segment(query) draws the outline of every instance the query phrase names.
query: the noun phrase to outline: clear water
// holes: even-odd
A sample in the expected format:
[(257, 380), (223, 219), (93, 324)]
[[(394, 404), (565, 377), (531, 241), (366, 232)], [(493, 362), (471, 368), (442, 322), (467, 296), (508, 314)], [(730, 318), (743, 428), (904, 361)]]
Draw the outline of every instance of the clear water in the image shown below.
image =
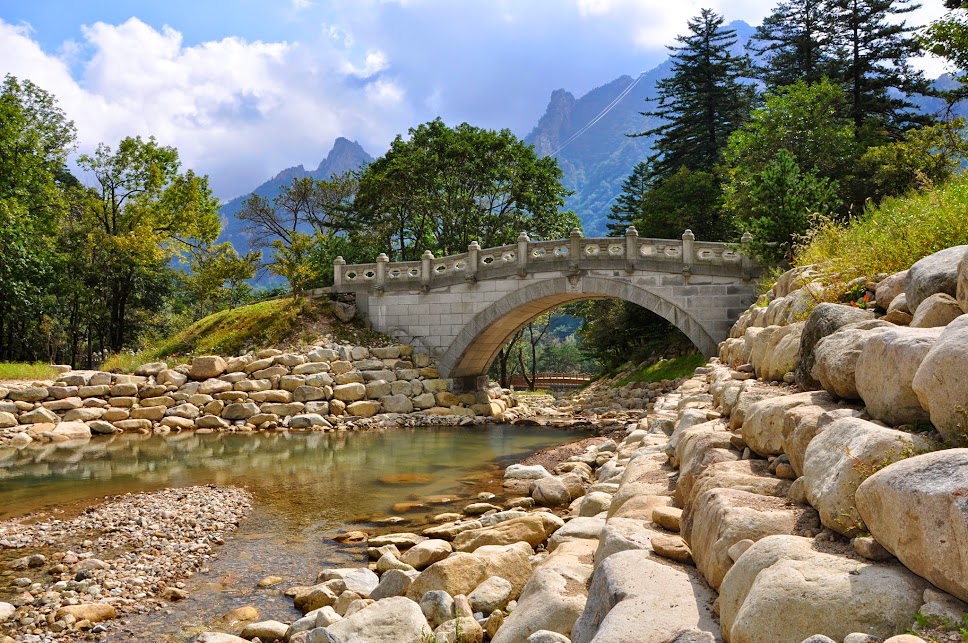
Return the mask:
[[(392, 530), (416, 530), (434, 514), (458, 510), (485, 490), (501, 495), (500, 468), (539, 449), (583, 438), (585, 434), (532, 427), (489, 426), (485, 427), (400, 429), (376, 432), (220, 434), (121, 435), (96, 439), (80, 446), (38, 445), (18, 450), (0, 450), (0, 520), (43, 510), (67, 516), (107, 495), (209, 483), (241, 486), (253, 493), (254, 509), (234, 535), (229, 538), (208, 572), (188, 581), (189, 599), (152, 615), (132, 617), (126, 620), (124, 637), (183, 642), (205, 628), (220, 628), (218, 617), (237, 606), (254, 605), (266, 619), (288, 620), (300, 616), (281, 592), (293, 584), (312, 584), (318, 569), (329, 566), (357, 566), (367, 563), (365, 547), (338, 545), (332, 537), (345, 530), (364, 529), (372, 533), (392, 529), (379, 520), (392, 515), (406, 519)], [(287, 581), (270, 589), (256, 589), (257, 581), (268, 574), (284, 577)], [(393, 505), (409, 500), (420, 505), (408, 511)]]

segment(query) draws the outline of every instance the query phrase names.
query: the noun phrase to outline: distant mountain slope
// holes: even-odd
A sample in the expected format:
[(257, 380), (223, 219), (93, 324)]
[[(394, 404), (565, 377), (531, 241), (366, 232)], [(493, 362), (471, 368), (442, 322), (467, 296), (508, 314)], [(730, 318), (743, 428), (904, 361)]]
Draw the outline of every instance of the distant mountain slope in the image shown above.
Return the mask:
[(309, 171), (300, 165), (286, 169), (248, 193), (231, 200), (224, 204), (219, 211), (223, 226), (221, 240), (230, 240), (238, 251), (245, 252), (250, 246), (250, 241), (242, 228), (242, 223), (235, 215), (243, 209), (246, 200), (254, 193), (270, 200), (277, 196), (284, 186), (288, 185), (295, 178), (329, 179), (332, 175), (358, 169), (374, 160), (357, 142), (341, 137), (336, 139), (332, 149), (315, 170)]
[[(621, 192), (621, 186), (636, 164), (646, 158), (651, 151), (653, 137), (631, 138), (627, 135), (649, 130), (659, 124), (658, 119), (640, 114), (655, 108), (646, 100), (657, 97), (656, 82), (670, 75), (672, 68), (671, 59), (645, 73), (632, 89), (599, 120), (578, 137), (568, 141), (622, 94), (636, 80), (626, 75), (594, 89), (577, 99), (563, 88), (553, 92), (545, 113), (524, 140), (534, 145), (540, 155), (555, 154), (563, 171), (565, 187), (575, 192), (566, 199), (566, 208), (574, 210), (581, 218), (586, 236), (600, 236), (606, 233), (607, 218), (614, 200)], [(738, 41), (733, 53), (742, 54), (744, 44), (755, 30), (743, 21), (735, 21), (727, 27), (736, 31)]]

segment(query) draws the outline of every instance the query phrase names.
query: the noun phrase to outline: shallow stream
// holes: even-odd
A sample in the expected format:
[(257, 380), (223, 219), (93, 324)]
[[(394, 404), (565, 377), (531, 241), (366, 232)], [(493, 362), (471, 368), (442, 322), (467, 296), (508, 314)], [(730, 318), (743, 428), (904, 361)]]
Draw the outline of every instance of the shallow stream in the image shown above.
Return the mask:
[[(411, 531), (426, 523), (430, 515), (459, 510), (482, 492), (501, 494), (500, 468), (540, 449), (586, 437), (583, 433), (531, 427), (490, 426), (486, 427), (401, 429), (373, 432), (222, 434), (121, 435), (95, 439), (81, 446), (39, 445), (28, 449), (0, 451), (0, 520), (44, 510), (67, 518), (103, 496), (199, 484), (238, 485), (250, 490), (255, 501), (253, 510), (212, 561), (208, 571), (187, 581), (190, 598), (159, 612), (125, 618), (125, 637), (164, 641), (187, 641), (196, 632), (220, 628), (219, 617), (235, 607), (254, 605), (265, 619), (289, 620), (300, 616), (281, 592), (292, 584), (312, 584), (319, 569), (329, 566), (359, 566), (367, 563), (365, 547), (336, 544), (332, 536), (351, 529)], [(272, 588), (256, 589), (256, 583), (267, 575), (282, 576), (286, 581)], [(392, 525), (380, 520), (394, 515), (406, 520)]]

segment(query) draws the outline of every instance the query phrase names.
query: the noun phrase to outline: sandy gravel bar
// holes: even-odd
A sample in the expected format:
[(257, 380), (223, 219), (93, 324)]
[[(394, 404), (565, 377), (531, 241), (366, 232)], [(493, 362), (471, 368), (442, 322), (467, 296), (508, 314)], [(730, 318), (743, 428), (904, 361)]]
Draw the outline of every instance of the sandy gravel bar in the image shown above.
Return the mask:
[(153, 611), (183, 596), (183, 582), (206, 564), (227, 534), (234, 531), (251, 507), (251, 495), (244, 489), (207, 485), (112, 497), (69, 520), (49, 520), (36, 516), (0, 522), (0, 594), (16, 611), (0, 624), (0, 643), (12, 641), (35, 642), (94, 639), (107, 640), (121, 615)]

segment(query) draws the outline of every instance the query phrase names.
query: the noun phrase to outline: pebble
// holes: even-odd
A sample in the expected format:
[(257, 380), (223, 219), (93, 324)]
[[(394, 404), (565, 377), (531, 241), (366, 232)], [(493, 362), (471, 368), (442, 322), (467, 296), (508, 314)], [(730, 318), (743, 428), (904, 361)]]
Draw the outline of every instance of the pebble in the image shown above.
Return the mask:
[[(61, 607), (104, 603), (114, 608), (119, 616), (164, 607), (170, 601), (188, 597), (179, 582), (199, 570), (228, 532), (234, 531), (251, 506), (251, 496), (241, 489), (208, 485), (115, 496), (69, 520), (20, 521), (16, 519), (0, 522), (0, 550), (41, 548), (54, 549), (51, 555), (29, 554), (19, 559), (25, 569), (38, 569), (52, 563), (40, 583), (25, 577), (14, 579), (13, 585), (26, 589), (9, 602), (18, 608), (15, 620), (6, 624), (4, 632), (19, 641), (54, 641), (75, 638), (75, 630), (109, 632), (118, 626), (118, 617), (97, 625), (86, 619), (53, 618)], [(40, 623), (46, 624), (42, 631), (35, 627)]]

